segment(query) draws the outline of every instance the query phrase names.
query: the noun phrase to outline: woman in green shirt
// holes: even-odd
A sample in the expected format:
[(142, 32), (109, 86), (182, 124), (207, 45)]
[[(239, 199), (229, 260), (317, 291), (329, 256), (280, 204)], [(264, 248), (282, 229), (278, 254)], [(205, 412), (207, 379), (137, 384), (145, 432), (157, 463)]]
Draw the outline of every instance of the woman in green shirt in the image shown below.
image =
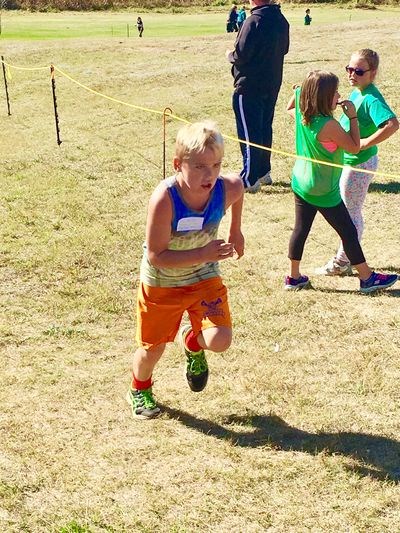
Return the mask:
[[(357, 117), (354, 104), (348, 100), (339, 101), (338, 84), (337, 76), (329, 72), (317, 70), (310, 72), (304, 81), (301, 88), (295, 86), (295, 92), (287, 107), (288, 112), (296, 119), (296, 154), (300, 157), (296, 160), (292, 174), (292, 188), (295, 194), (295, 225), (289, 244), (290, 274), (285, 279), (285, 288), (290, 290), (303, 288), (309, 284), (309, 278), (300, 274), (300, 264), (306, 240), (317, 212), (320, 212), (341, 238), (347, 255), (359, 274), (360, 280), (360, 291), (368, 293), (391, 286), (397, 281), (397, 275), (374, 273), (367, 264), (357, 236), (357, 231), (341, 198), (339, 186), (341, 167), (331, 165), (343, 165), (344, 152), (357, 153), (360, 148), (360, 138)], [(338, 103), (349, 120), (349, 132), (345, 131), (332, 115)]]

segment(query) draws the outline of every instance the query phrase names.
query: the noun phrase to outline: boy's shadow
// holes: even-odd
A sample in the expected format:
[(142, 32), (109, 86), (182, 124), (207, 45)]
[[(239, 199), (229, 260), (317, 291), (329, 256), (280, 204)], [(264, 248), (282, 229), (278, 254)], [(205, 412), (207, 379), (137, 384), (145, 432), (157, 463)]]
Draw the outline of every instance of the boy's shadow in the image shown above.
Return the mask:
[(187, 426), (208, 436), (223, 440), (229, 440), (233, 446), (244, 447), (257, 447), (267, 445), (280, 450), (305, 452), (314, 455), (323, 452), (330, 454), (338, 454), (350, 457), (358, 463), (349, 467), (360, 475), (365, 476), (370, 476), (378, 480), (389, 480), (400, 483), (400, 443), (395, 440), (386, 437), (361, 433), (346, 432), (330, 433), (310, 433), (290, 426), (282, 419), (275, 415), (229, 416), (224, 419), (223, 423), (227, 425), (239, 425), (244, 429), (234, 430), (208, 420), (195, 417), (183, 411), (160, 405), (161, 410), (171, 418), (178, 420)]

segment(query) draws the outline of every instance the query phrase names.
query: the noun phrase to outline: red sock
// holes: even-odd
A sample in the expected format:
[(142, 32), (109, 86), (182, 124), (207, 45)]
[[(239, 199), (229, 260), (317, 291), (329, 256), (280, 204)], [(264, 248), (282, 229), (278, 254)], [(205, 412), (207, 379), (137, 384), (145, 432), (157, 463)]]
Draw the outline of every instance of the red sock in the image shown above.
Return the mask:
[(145, 381), (141, 381), (136, 378), (132, 372), (132, 389), (137, 390), (142, 390), (150, 388), (152, 385), (152, 376), (146, 380)]
[(202, 350), (202, 348), (198, 342), (197, 339), (197, 335), (194, 334), (193, 330), (191, 330), (186, 337), (185, 342), (186, 345), (189, 350), (195, 352)]

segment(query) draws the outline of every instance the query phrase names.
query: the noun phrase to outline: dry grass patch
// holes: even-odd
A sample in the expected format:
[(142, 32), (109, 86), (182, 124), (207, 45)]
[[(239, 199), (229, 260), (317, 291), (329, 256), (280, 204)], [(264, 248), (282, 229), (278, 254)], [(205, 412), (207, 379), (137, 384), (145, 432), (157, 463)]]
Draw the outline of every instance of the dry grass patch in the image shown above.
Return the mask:
[[(10, 87), (13, 116), (2, 118), (0, 215), (2, 220), (0, 261), (1, 431), (0, 471), (1, 529), (8, 532), (207, 532), (395, 531), (400, 529), (399, 503), (400, 455), (399, 412), (399, 287), (369, 298), (357, 293), (358, 280), (312, 277), (313, 270), (331, 256), (338, 242), (334, 232), (318, 217), (305, 251), (304, 271), (311, 274), (313, 289), (294, 294), (282, 291), (282, 280), (287, 268), (287, 245), (293, 222), (293, 201), (289, 181), (292, 159), (274, 155), (274, 186), (246, 199), (244, 217), (247, 251), (241, 261), (223, 263), (224, 275), (229, 286), (235, 330), (234, 346), (222, 355), (210, 355), (211, 382), (202, 394), (191, 394), (183, 378), (182, 358), (177, 345), (170, 346), (155, 373), (155, 393), (165, 412), (160, 419), (147, 423), (133, 421), (125, 401), (134, 336), (134, 304), (147, 200), (162, 174), (162, 130), (160, 117), (102, 100), (57, 75), (62, 146), (56, 146), (48, 73), (15, 71)], [(124, 101), (158, 109), (171, 106), (174, 113), (190, 120), (213, 117), (227, 135), (236, 133), (230, 104), (232, 83), (223, 52), (233, 44), (231, 35), (213, 38), (181, 38), (161, 43), (156, 38), (137, 41), (78, 40), (59, 43), (3, 43), (3, 53), (11, 63), (26, 65), (54, 63), (81, 82)], [(310, 68), (325, 67), (341, 74), (351, 51), (366, 43), (380, 52), (382, 60), (381, 86), (393, 108), (399, 111), (397, 49), (399, 30), (395, 18), (377, 26), (371, 13), (371, 22), (311, 27), (304, 40), (304, 28), (294, 28), (275, 123), (275, 147), (293, 152), (293, 129), (283, 110), (293, 82), (299, 81)], [(366, 205), (365, 252), (375, 268), (399, 271), (399, 180), (376, 177)], [(380, 170), (398, 174), (397, 137), (382, 145)], [(227, 141), (226, 169), (240, 168), (239, 146)], [(167, 152), (170, 160), (178, 122), (168, 121)]]

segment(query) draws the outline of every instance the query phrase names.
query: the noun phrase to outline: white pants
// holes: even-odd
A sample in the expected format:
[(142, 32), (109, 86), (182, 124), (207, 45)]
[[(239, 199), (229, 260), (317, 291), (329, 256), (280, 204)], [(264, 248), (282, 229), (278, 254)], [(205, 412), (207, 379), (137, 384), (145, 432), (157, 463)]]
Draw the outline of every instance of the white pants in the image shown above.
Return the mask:
[[(368, 191), (369, 185), (375, 175), (363, 172), (362, 170), (376, 171), (378, 166), (378, 157), (375, 155), (365, 162), (353, 167), (362, 171), (355, 171), (350, 167), (344, 167), (340, 179), (340, 190), (342, 199), (348, 210), (351, 218), (357, 230), (358, 238), (361, 242), (364, 226), (364, 222), (362, 214), (362, 209)], [(341, 262), (349, 262), (344, 250), (341, 242), (336, 255), (336, 259)]]

